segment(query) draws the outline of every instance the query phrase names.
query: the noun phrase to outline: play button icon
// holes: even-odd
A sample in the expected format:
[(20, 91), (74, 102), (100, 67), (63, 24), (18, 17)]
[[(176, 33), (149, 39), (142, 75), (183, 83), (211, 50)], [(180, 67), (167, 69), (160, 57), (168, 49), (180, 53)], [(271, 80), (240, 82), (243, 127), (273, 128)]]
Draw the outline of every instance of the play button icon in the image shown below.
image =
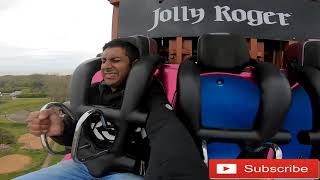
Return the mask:
[(229, 168), (224, 166), (223, 169), (223, 171), (225, 171), (229, 169), (231, 168)]
[(237, 165), (235, 164), (217, 164), (216, 166), (216, 170), (217, 174), (237, 174)]

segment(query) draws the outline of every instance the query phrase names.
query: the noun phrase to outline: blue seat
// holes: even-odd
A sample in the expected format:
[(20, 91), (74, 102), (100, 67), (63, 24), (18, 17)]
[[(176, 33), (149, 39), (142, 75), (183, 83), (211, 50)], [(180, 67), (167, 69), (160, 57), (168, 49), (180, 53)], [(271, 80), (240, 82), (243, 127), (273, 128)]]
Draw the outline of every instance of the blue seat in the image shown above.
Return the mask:
[[(209, 74), (207, 75), (200, 75), (201, 91), (201, 117), (202, 119), (201, 124), (203, 128), (218, 128), (222, 129), (226, 128), (246, 130), (253, 129), (253, 123), (257, 114), (260, 101), (260, 92), (255, 82), (241, 76), (241, 74), (237, 76), (230, 74)], [(219, 143), (210, 143), (208, 146), (208, 155), (209, 159), (224, 158), (222, 159), (231, 158), (237, 158), (241, 149), (237, 144)]]
[[(194, 139), (198, 144), (200, 153), (204, 152), (204, 158), (215, 159), (256, 158), (268, 158), (269, 149), (262, 148), (264, 143), (270, 141), (282, 126), (289, 108), (291, 100), (291, 92), (289, 84), (287, 80), (274, 65), (267, 63), (260, 63), (250, 60), (246, 40), (240, 36), (229, 34), (206, 34), (199, 38), (198, 45), (197, 58), (192, 60), (186, 60), (180, 66), (178, 73), (176, 110), (178, 115), (188, 128), (192, 134)], [(281, 140), (289, 141), (290, 137), (289, 133), (283, 133), (279, 136)], [(250, 72), (244, 72), (244, 69), (250, 65), (254, 69)]]
[(281, 145), (283, 152), (283, 158), (293, 159), (294, 158), (302, 158), (306, 159), (311, 158), (315, 158), (319, 159), (320, 149), (320, 99), (319, 101), (320, 93), (320, 41), (313, 40), (302, 43), (291, 45), (285, 52), (285, 57), (291, 57), (287, 61), (287, 65), (289, 78), (292, 84), (296, 83), (292, 89), (292, 104), (283, 128), (291, 132), (292, 138), (290, 143), (285, 143)]
[(302, 129), (309, 130), (312, 128), (312, 111), (310, 98), (303, 87), (299, 85), (293, 89), (292, 96), (292, 104), (289, 112), (285, 122), (285, 129), (290, 131), (292, 138), (289, 144), (285, 145), (280, 145), (283, 153), (283, 158), (289, 159), (304, 158), (309, 158), (311, 153), (311, 145), (301, 145), (297, 138), (298, 134)]

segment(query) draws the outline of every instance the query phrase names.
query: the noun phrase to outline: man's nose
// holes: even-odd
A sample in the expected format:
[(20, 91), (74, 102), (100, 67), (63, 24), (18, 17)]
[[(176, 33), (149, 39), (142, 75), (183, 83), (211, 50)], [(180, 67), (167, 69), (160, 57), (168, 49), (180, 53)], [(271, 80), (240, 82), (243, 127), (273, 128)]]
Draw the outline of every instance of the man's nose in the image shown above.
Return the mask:
[(107, 60), (106, 62), (105, 60), (105, 62), (100, 65), (105, 68), (109, 68), (112, 67), (112, 63), (111, 62)]

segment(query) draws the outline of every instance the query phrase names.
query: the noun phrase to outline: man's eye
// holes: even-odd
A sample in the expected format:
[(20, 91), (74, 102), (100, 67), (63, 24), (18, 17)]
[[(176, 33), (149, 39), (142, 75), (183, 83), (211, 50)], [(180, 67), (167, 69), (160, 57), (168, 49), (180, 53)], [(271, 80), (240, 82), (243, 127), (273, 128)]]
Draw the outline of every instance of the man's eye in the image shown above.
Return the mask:
[(111, 62), (115, 63), (120, 61), (120, 59), (112, 59)]

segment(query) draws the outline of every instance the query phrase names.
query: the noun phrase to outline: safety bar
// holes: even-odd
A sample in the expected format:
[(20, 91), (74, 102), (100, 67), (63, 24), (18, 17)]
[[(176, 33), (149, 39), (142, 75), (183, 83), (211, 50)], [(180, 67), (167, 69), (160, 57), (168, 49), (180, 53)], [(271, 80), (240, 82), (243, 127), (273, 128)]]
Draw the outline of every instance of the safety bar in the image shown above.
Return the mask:
[[(39, 110), (42, 111), (48, 109), (52, 107), (56, 107), (61, 108), (62, 112), (67, 115), (73, 120), (75, 120), (74, 116), (70, 109), (62, 103), (56, 102), (50, 102), (46, 104)], [(41, 134), (40, 137), (41, 143), (44, 149), (46, 149), (50, 154), (57, 155), (64, 155), (68, 153), (70, 153), (66, 150), (62, 151), (56, 151), (51, 148), (48, 142), (48, 139), (46, 134)]]
[[(75, 162), (82, 163), (92, 158), (94, 158), (104, 154), (108, 152), (108, 150), (101, 151), (96, 154), (93, 155), (86, 158), (84, 158), (78, 159), (77, 154), (78, 156), (78, 147), (81, 135), (82, 128), (84, 123), (88, 120), (90, 116), (95, 115), (99, 115), (101, 121), (103, 126), (106, 128), (107, 128), (103, 114), (103, 113), (101, 110), (97, 109), (91, 109), (83, 114), (78, 121), (76, 127), (73, 139), (71, 152), (72, 158)], [(82, 148), (80, 147), (79, 147), (80, 149)]]

